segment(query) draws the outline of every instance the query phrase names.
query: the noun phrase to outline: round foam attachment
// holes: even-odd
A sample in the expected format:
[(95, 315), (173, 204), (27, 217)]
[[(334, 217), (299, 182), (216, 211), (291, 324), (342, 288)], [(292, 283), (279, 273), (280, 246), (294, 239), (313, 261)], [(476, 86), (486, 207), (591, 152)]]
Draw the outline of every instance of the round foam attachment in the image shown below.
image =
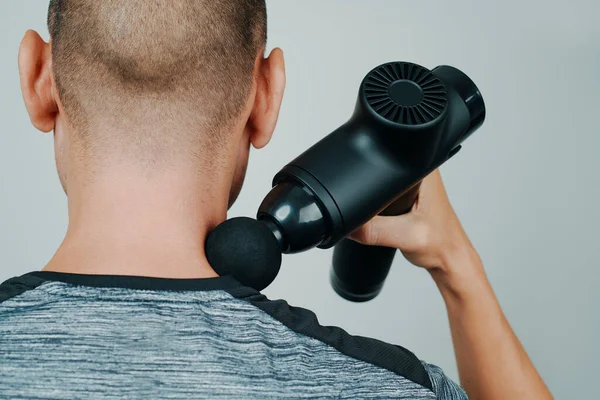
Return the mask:
[(231, 275), (242, 284), (260, 291), (268, 287), (276, 278), (280, 270), (282, 259), (282, 254), (277, 239), (266, 225), (256, 220), (249, 218), (234, 218), (219, 225), (208, 237), (206, 243), (206, 253), (208, 261), (216, 272), (221, 276)]

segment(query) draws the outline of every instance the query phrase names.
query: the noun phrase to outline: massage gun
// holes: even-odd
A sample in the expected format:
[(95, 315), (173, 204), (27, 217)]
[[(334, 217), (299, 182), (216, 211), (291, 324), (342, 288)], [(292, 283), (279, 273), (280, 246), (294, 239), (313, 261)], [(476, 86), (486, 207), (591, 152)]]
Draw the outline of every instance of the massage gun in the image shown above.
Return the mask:
[(260, 291), (271, 284), (280, 270), (282, 254), (293, 254), (316, 248), (327, 249), (335, 247), (331, 275), (333, 289), (343, 298), (356, 302), (371, 300), (380, 294), (397, 249), (362, 245), (345, 238), (377, 215), (392, 216), (408, 213), (417, 199), (421, 181), (460, 151), (462, 143), (484, 123), (486, 111), (482, 95), (470, 78), (456, 68), (444, 65), (431, 70), (409, 62), (392, 62), (378, 67), (371, 71), (362, 82), (355, 110), (350, 120), (282, 169), (273, 179), (273, 188), (260, 206), (256, 219), (237, 218), (224, 222), (209, 235), (206, 245), (207, 258), (218, 274), (232, 276), (242, 283)]

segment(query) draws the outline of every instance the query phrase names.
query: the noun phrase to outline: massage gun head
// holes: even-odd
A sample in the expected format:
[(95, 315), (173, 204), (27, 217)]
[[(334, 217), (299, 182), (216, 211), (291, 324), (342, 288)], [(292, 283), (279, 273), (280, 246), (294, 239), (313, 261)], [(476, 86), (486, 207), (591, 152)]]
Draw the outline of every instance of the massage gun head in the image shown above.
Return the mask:
[(361, 87), (359, 103), (370, 112), (374, 113), (385, 121), (405, 130), (425, 125), (430, 125), (442, 117), (448, 105), (447, 91), (443, 82), (429, 70), (416, 64), (405, 62), (392, 62), (380, 66), (374, 69), (366, 76)]
[(269, 286), (277, 276), (281, 267), (282, 257), (281, 250), (277, 228), (250, 218), (235, 218), (224, 222), (208, 235), (205, 247), (207, 258), (214, 270), (221, 276), (232, 276), (242, 284), (260, 291)]

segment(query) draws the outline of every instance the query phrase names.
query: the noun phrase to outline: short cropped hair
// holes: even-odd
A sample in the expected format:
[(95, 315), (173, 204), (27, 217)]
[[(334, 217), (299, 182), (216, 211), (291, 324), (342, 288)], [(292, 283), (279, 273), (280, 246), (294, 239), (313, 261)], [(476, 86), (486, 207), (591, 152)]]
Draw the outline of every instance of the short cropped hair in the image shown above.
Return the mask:
[(267, 31), (266, 0), (50, 0), (48, 26), (51, 38), (54, 76), (60, 98), (69, 119), (81, 128), (98, 112), (119, 114), (146, 104), (171, 104), (174, 110), (189, 106), (200, 116), (207, 129), (216, 133), (234, 119), (242, 110), (252, 87), (254, 65), (259, 52), (265, 46)]

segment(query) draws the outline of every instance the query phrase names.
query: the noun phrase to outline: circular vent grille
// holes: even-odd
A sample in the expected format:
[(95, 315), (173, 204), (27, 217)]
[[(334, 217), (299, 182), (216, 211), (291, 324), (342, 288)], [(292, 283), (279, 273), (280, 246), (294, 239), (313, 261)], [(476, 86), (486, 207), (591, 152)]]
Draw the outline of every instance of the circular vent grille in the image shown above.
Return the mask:
[(388, 120), (396, 123), (408, 125), (419, 125), (432, 121), (442, 114), (447, 105), (447, 94), (446, 89), (442, 81), (425, 68), (415, 64), (403, 62), (384, 64), (372, 71), (366, 78), (364, 89), (366, 98), (369, 104), (379, 115)]

